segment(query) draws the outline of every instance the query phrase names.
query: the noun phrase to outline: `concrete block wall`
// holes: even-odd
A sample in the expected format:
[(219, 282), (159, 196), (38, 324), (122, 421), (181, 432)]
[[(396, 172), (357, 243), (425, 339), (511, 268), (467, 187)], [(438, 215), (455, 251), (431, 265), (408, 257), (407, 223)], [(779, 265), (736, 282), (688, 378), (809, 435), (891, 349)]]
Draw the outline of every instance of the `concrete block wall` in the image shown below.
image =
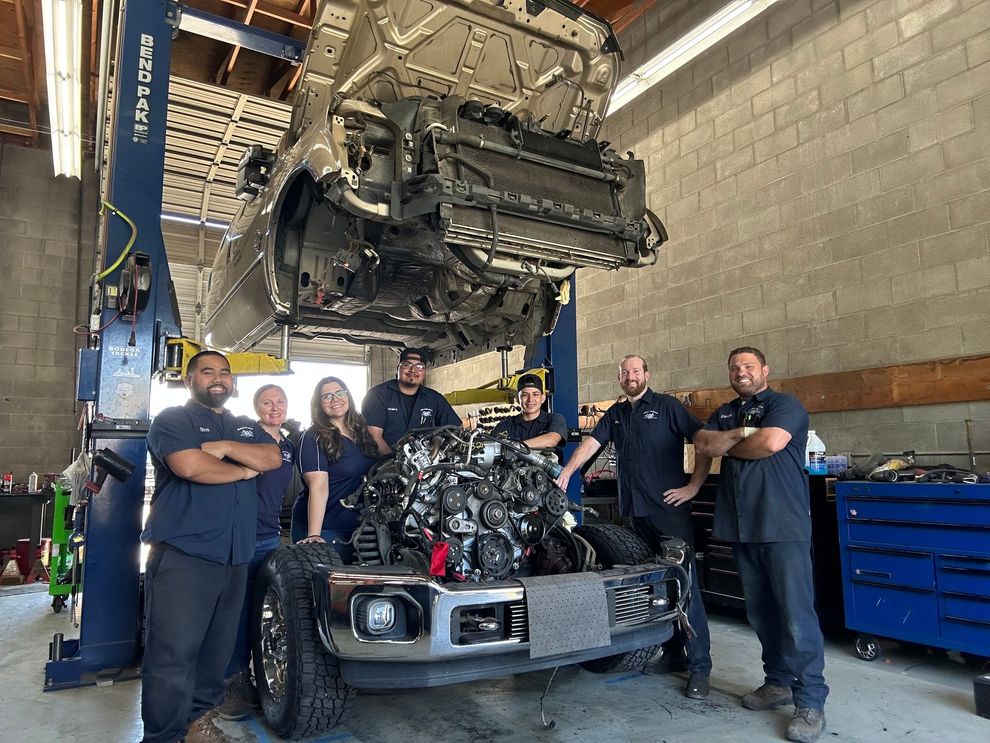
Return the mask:
[[(607, 399), (615, 394), (614, 367), (601, 361), (635, 351), (651, 360), (655, 388), (709, 387), (724, 384), (726, 351), (745, 343), (764, 348), (775, 376), (788, 377), (990, 352), (990, 154), (990, 3), (973, 0), (791, 0), (776, 5), (667, 81), (608, 119), (604, 137), (646, 159), (650, 205), (663, 219), (671, 238), (657, 267), (638, 272), (578, 272), (581, 400)], [(975, 404), (814, 416), (813, 422), (844, 450), (956, 449), (964, 418), (986, 419), (988, 405)], [(663, 26), (663, 16), (693, 4), (681, 0), (643, 15), (624, 40), (630, 65), (639, 64), (683, 31)], [(990, 449), (990, 431), (984, 423), (976, 426), (978, 449)], [(629, 49), (629, 40), (643, 38), (640, 48)]]
[[(51, 154), (46, 151), (5, 144), (0, 147), (0, 272), (4, 277), (0, 305), (0, 471), (13, 471), (15, 482), (26, 482), (30, 473), (61, 472), (70, 462), (71, 451), (79, 446), (75, 400), (75, 349), (83, 344), (72, 331), (85, 315), (85, 280), (92, 271), (94, 205), (84, 218), (83, 186), (78, 181), (52, 177)], [(86, 190), (92, 198), (93, 187)]]
[[(636, 271), (577, 273), (580, 401), (614, 398), (616, 359), (637, 352), (650, 360), (654, 389), (724, 386), (726, 351), (745, 342), (766, 350), (774, 377), (788, 377), (990, 352), (990, 92), (990, 4), (982, 0), (789, 0), (777, 4), (667, 80), (609, 118), (601, 137), (647, 161), (649, 202), (671, 234), (657, 267)], [(990, 418), (990, 404), (963, 404), (816, 416), (813, 422), (843, 450), (901, 450), (915, 439), (944, 451), (957, 449), (961, 420)], [(716, 0), (676, 0), (654, 6), (623, 33), (624, 71), (629, 72), (724, 4)], [(470, 376), (459, 371), (477, 360), (434, 374), (434, 380)], [(980, 425), (977, 449), (990, 449), (990, 430)], [(478, 380), (497, 374), (497, 356), (492, 354)]]

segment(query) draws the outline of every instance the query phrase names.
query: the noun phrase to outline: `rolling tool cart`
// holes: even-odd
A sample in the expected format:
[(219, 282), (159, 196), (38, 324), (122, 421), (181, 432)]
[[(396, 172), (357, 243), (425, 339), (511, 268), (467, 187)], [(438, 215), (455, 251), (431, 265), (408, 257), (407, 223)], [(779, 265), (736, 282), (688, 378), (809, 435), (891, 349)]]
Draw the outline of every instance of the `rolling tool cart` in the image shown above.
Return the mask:
[(883, 656), (881, 641), (884, 637), (983, 656), (990, 654), (990, 485), (847, 482), (839, 482), (836, 488), (846, 627), (860, 633), (856, 639), (856, 653), (864, 660), (871, 661)]

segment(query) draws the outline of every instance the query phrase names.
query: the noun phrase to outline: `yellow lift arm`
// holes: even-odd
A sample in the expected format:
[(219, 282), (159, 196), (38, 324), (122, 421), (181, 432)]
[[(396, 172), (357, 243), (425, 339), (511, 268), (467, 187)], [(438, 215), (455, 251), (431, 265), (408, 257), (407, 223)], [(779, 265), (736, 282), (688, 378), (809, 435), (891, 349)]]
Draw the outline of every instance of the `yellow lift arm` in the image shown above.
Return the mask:
[(461, 405), (496, 403), (513, 403), (516, 394), (519, 378), (526, 374), (533, 374), (539, 376), (546, 390), (548, 371), (543, 368), (534, 368), (515, 375), (499, 378), (474, 389), (458, 390), (443, 395), (452, 406)]
[[(287, 360), (265, 353), (243, 352), (224, 353), (231, 367), (231, 371), (234, 376), (259, 375), (278, 375), (291, 373)], [(203, 345), (185, 338), (166, 339), (166, 364), (163, 370), (167, 379), (176, 380), (184, 378), (188, 362), (195, 354), (208, 349)]]

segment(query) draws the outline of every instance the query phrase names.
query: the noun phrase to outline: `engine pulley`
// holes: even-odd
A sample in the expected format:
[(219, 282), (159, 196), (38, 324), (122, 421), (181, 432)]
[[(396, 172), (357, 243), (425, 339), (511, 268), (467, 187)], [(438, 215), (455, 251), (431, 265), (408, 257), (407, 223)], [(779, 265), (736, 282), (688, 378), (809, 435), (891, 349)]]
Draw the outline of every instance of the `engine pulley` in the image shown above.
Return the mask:
[(511, 542), (500, 532), (489, 532), (478, 539), (476, 543), (476, 556), (477, 564), (481, 571), (483, 578), (498, 580), (507, 576), (512, 568), (514, 554)]
[(464, 553), (464, 549), (462, 541), (455, 537), (451, 537), (445, 540), (448, 546), (448, 550), (446, 558), (447, 565), (457, 565), (462, 560)]
[(488, 499), (493, 497), (496, 493), (494, 486), (489, 480), (485, 479), (478, 482), (475, 488), (475, 494), (482, 499)]
[(509, 513), (504, 504), (496, 500), (490, 500), (485, 502), (480, 511), (481, 521), (488, 527), (492, 529), (499, 529), (505, 526), (508, 522)]
[(525, 487), (517, 496), (518, 500), (528, 507), (533, 507), (539, 504), (540, 500), (540, 496), (537, 490), (531, 487)]
[(567, 496), (561, 489), (555, 487), (548, 492), (544, 499), (544, 506), (549, 514), (555, 517), (563, 516), (567, 512), (569, 503)]
[(543, 520), (539, 518), (536, 514), (526, 514), (519, 520), (518, 527), (519, 534), (524, 542), (529, 545), (536, 545), (545, 537), (545, 526)]
[(452, 513), (459, 513), (465, 508), (467, 501), (467, 497), (465, 492), (460, 486), (453, 486), (446, 489), (443, 493), (443, 506), (446, 511)]

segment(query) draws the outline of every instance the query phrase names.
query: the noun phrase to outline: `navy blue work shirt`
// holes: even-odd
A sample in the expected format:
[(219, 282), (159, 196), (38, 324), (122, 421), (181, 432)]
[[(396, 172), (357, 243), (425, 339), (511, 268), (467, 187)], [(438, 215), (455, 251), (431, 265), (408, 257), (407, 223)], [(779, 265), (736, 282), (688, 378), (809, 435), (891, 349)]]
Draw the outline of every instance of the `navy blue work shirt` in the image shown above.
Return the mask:
[(616, 444), (620, 512), (623, 516), (646, 517), (662, 512), (690, 512), (690, 502), (677, 505), (665, 503), (662, 496), (665, 491), (682, 487), (689, 482), (690, 476), (684, 472), (684, 441), (691, 441), (702, 425), (681, 403), (671, 396), (647, 389), (634, 408), (628, 400), (612, 405), (605, 413), (590, 435), (603, 445), (610, 441)]
[(292, 479), (295, 460), (295, 447), (288, 439), (283, 438), (278, 442), (281, 452), (282, 462), (279, 468), (266, 472), (260, 473), (256, 479), (258, 496), (256, 538), (259, 542), (280, 535), (280, 516), (286, 492)]
[(529, 421), (524, 420), (521, 413), (502, 420), (498, 423), (492, 431), (493, 436), (504, 434), (510, 439), (518, 441), (524, 441), (548, 433), (555, 433), (561, 436), (561, 445), (552, 448), (559, 462), (563, 462), (563, 453), (568, 434), (566, 423), (562, 415), (541, 410), (537, 417)]
[[(304, 475), (310, 472), (328, 472), (329, 495), (324, 516), (322, 530), (341, 531), (353, 531), (358, 525), (358, 511), (344, 508), (339, 501), (361, 487), (365, 475), (377, 460), (368, 456), (350, 439), (342, 436), (343, 450), (337, 462), (330, 462), (323, 447), (319, 445), (315, 431), (309, 429), (303, 435), (298, 444), (298, 459), (300, 471)], [(302, 491), (293, 505), (293, 515), (296, 521), (305, 525), (308, 531), (308, 510), (309, 490), (304, 478)]]
[(230, 440), (244, 443), (275, 444), (274, 440), (257, 422), (245, 417), (236, 417), (226, 410), (219, 413), (191, 399), (183, 406), (168, 408), (155, 417), (148, 432), (147, 443), (155, 471), (155, 489), (148, 518), (140, 539), (147, 544), (166, 543), (190, 555), (217, 563), (237, 565), (246, 563), (254, 556), (256, 538), (257, 490), (256, 478), (224, 484), (200, 484), (182, 478), (172, 472), (165, 462), (167, 456), (183, 450), (200, 449), (204, 442)]
[(731, 430), (742, 426), (780, 428), (791, 434), (791, 439), (781, 451), (763, 459), (743, 459), (726, 455), (722, 457), (715, 511), (713, 536), (724, 540), (742, 542), (770, 542), (811, 540), (811, 526), (808, 487), (803, 467), (809, 420), (803, 405), (793, 396), (767, 388), (745, 402), (738, 398), (719, 407), (711, 416), (705, 426), (706, 430)]
[[(396, 380), (389, 380), (372, 388), (365, 397), (362, 407), (362, 413), (368, 425), (383, 428), (383, 439), (390, 448), (394, 448), (396, 442), (412, 429), (452, 425), (461, 426), (461, 419), (442, 395), (435, 390), (421, 385), (414, 396), (407, 396), (402, 393)], [(410, 412), (405, 403), (406, 396), (415, 398)]]

